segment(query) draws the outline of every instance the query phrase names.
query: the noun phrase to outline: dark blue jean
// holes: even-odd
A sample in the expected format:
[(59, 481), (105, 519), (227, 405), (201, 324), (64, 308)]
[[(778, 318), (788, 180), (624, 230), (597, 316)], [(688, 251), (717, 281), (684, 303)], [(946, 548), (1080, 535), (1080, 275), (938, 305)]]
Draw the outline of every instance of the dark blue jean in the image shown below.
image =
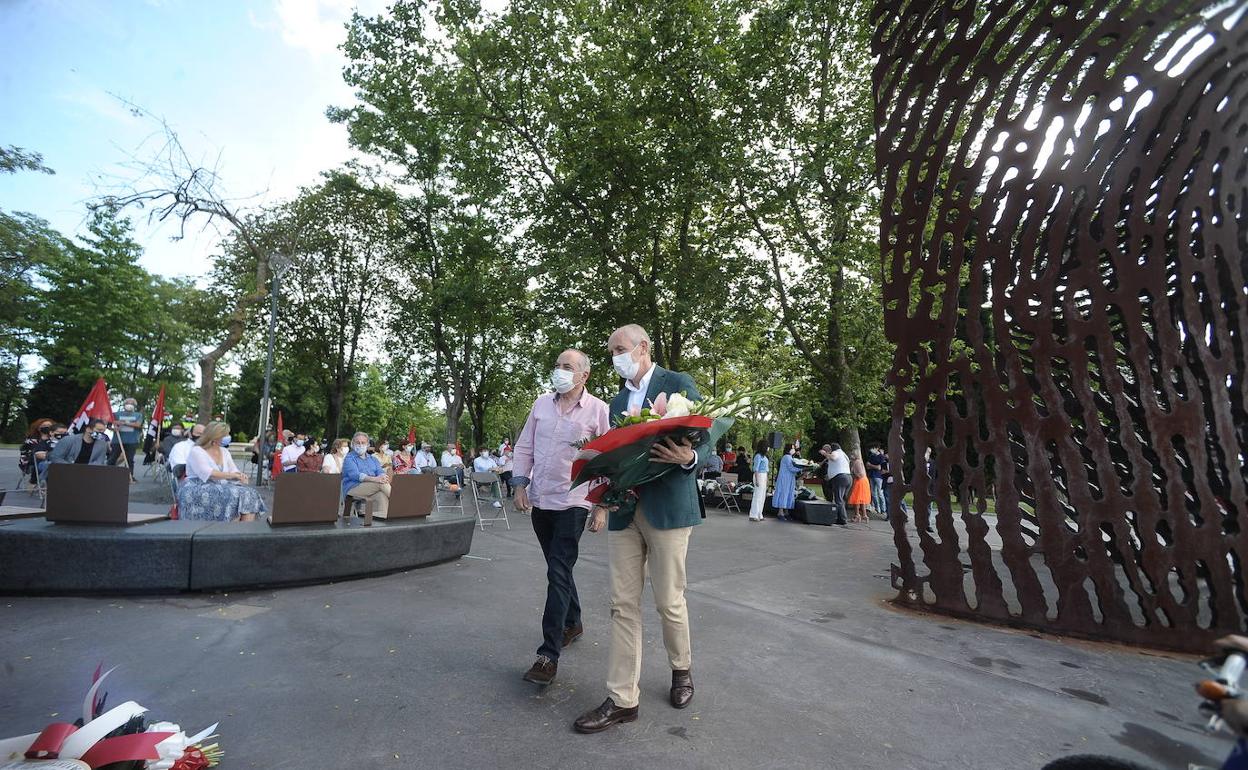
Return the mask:
[(579, 541), (589, 515), (586, 508), (551, 510), (534, 507), (531, 513), (532, 525), (547, 562), (547, 597), (542, 619), (543, 641), (537, 652), (553, 660), (559, 660), (564, 629), (581, 624), (581, 607), (573, 576), (573, 570), (579, 554)]

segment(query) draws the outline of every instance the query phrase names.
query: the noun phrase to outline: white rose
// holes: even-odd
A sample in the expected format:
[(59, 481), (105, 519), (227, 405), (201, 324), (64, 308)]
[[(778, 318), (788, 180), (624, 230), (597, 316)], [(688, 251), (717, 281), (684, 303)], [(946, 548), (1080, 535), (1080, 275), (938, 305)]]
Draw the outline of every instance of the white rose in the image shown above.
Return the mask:
[(692, 401), (677, 392), (669, 397), (667, 403), (667, 410), (665, 416), (669, 418), (676, 417), (683, 417), (689, 415), (694, 405)]

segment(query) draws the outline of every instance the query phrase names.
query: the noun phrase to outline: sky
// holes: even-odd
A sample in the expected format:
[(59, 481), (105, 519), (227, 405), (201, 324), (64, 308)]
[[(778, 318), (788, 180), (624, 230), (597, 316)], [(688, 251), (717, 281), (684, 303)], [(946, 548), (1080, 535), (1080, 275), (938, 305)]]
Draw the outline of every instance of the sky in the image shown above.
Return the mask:
[[(139, 177), (132, 161), (153, 156), (159, 148), (156, 121), (134, 115), (124, 103), (128, 101), (169, 122), (193, 159), (213, 166), (217, 158), (225, 191), (248, 207), (282, 200), (355, 155), (348, 145), (345, 128), (325, 119), (326, 107), (354, 104), (351, 89), (342, 82), (344, 26), (354, 7), (371, 16), (383, 10), (382, 0), (0, 0), (0, 111), (0, 145), (13, 145), (40, 153), (55, 176), (25, 172), (0, 177), (0, 210), (32, 212), (68, 236), (84, 231), (86, 201)], [(175, 226), (148, 224), (145, 211), (132, 211), (137, 241), (145, 247), (142, 265), (167, 277), (204, 275), (221, 234), (198, 221), (179, 242)]]

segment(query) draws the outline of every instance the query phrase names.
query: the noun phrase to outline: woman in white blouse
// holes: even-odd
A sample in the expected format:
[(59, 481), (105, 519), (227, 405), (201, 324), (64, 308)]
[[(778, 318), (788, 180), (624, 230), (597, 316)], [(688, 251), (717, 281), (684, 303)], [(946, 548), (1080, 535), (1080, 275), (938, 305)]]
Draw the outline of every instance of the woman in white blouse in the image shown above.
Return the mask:
[(341, 473), (343, 464), (349, 445), (349, 441), (344, 438), (339, 438), (334, 441), (330, 451), (325, 454), (321, 469), (322, 473)]
[(186, 466), (186, 478), (179, 489), (178, 502), (179, 517), (187, 520), (245, 521), (255, 519), (267, 510), (256, 489), (247, 485), (247, 476), (241, 473), (223, 443), (228, 444), (230, 426), (223, 422), (211, 422), (206, 426), (202, 435), (188, 455)]

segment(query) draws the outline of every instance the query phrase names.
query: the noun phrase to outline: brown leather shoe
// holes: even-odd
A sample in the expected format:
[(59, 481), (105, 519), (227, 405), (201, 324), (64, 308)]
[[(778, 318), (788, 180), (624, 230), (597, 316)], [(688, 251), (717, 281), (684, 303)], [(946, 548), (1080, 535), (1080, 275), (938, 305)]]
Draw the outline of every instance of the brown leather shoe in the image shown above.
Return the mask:
[(595, 733), (603, 731), (615, 724), (635, 721), (638, 716), (638, 707), (622, 708), (616, 705), (612, 699), (608, 697), (600, 706), (583, 714), (574, 721), (574, 729), (581, 733)]
[(694, 696), (694, 688), (690, 670), (672, 670), (672, 684), (670, 692), (670, 701), (673, 708), (682, 709), (688, 706)]
[(523, 676), (523, 680), (544, 686), (548, 685), (555, 679), (557, 672), (557, 662), (550, 659), (543, 655), (539, 655), (533, 665)]
[(562, 647), (566, 647), (581, 636), (583, 633), (583, 627), (580, 623), (576, 625), (565, 628), (563, 632)]

